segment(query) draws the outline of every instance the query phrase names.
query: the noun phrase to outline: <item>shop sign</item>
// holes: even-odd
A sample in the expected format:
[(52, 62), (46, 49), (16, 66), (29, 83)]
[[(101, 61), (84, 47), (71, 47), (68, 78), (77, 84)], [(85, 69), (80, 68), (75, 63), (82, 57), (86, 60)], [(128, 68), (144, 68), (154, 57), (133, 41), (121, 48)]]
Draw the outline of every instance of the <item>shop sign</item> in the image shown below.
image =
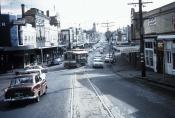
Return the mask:
[(148, 19), (148, 25), (151, 26), (156, 25), (156, 17), (151, 17), (153, 18)]
[(159, 50), (163, 51), (164, 49), (164, 45), (163, 41), (159, 41), (157, 45), (158, 50)]

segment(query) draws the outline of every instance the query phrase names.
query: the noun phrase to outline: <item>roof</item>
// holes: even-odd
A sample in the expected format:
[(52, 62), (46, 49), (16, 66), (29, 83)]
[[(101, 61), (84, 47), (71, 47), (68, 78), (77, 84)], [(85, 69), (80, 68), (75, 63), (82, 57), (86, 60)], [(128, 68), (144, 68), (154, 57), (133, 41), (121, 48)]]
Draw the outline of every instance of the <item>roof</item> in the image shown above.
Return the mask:
[(23, 73), (25, 74), (16, 75), (15, 78), (20, 77), (33, 77), (35, 75), (39, 75), (36, 73)]
[(165, 12), (174, 11), (175, 7), (175, 2), (173, 2), (171, 3), (158, 8), (152, 10), (143, 15), (143, 17), (144, 17), (155, 16), (153, 15), (159, 14)]

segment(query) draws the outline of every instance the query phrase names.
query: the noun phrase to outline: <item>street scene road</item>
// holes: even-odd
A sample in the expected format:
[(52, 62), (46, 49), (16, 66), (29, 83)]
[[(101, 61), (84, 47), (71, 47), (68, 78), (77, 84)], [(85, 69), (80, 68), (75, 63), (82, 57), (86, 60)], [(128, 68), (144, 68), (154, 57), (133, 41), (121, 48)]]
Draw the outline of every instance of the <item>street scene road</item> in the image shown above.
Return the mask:
[(147, 0), (50, 0), (32, 0), (28, 1), (24, 0), (0, 0), (0, 118), (175, 118), (175, 0), (155, 0), (151, 1)]
[(146, 84), (141, 81), (137, 81), (133, 79), (127, 79), (122, 77), (116, 73), (114, 71), (111, 67), (114, 66), (109, 63), (106, 63), (103, 69), (99, 68), (92, 68), (92, 63), (94, 55), (98, 55), (96, 54), (99, 53), (98, 47), (95, 51), (89, 54), (89, 62), (86, 66), (74, 69), (66, 69), (61, 65), (56, 66), (51, 68), (47, 74), (47, 78), (48, 88), (47, 94), (42, 97), (39, 103), (31, 102), (33, 101), (19, 103), (14, 106), (11, 106), (7, 103), (1, 101), (0, 108), (0, 118), (10, 118), (14, 116), (18, 118), (30, 118), (28, 117), (37, 118), (55, 118), (59, 117), (64, 118), (103, 118), (112, 118), (110, 117), (119, 118), (156, 118), (154, 117), (163, 118), (171, 118), (175, 117), (175, 113), (174, 108), (175, 108), (174, 97), (174, 92), (163, 89), (152, 85)]

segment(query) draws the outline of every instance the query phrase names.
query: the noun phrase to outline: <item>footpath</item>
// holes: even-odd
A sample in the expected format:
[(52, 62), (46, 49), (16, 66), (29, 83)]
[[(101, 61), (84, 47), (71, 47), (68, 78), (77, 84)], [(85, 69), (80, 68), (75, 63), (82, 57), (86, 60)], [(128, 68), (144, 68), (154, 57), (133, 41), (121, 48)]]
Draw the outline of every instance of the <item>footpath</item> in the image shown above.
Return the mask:
[(120, 56), (118, 58), (117, 56), (117, 61), (116, 63), (112, 65), (112, 70), (120, 76), (124, 78), (130, 79), (134, 79), (146, 81), (150, 83), (152, 83), (156, 85), (161, 87), (175, 90), (175, 77), (170, 75), (165, 75), (158, 73), (147, 70), (146, 73), (146, 77), (144, 78), (141, 77), (141, 70), (137, 67), (135, 66), (137, 65), (132, 65), (124, 58), (126, 57)]

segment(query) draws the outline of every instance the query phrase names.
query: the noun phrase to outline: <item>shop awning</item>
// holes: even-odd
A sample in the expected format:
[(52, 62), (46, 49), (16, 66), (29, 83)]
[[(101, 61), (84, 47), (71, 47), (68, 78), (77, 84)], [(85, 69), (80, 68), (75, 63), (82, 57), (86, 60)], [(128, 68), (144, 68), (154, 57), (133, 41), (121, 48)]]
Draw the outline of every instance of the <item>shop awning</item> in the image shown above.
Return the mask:
[(127, 53), (140, 52), (140, 46), (127, 46), (123, 47), (116, 47), (117, 50), (120, 50), (121, 53)]
[(36, 48), (32, 45), (27, 45), (25, 46), (21, 46), (11, 47), (7, 47), (3, 50), (6, 51), (16, 51), (29, 50), (34, 49)]
[(166, 40), (164, 41), (169, 40), (175, 40), (175, 35), (159, 35), (157, 38), (157, 40)]
[(89, 52), (85, 51), (75, 51), (72, 53), (77, 54), (87, 54)]

